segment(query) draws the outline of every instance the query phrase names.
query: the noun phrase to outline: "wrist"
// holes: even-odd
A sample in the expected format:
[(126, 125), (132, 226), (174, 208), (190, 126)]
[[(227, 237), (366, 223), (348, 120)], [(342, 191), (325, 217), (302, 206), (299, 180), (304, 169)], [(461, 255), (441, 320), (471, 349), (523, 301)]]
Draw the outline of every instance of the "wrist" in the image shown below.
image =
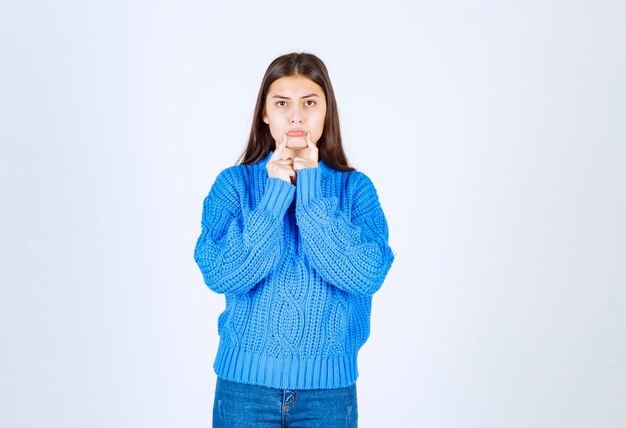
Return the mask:
[(321, 178), (322, 172), (320, 167), (312, 167), (303, 169), (298, 172), (297, 195), (297, 201), (302, 204), (307, 204), (312, 200), (322, 195), (321, 184)]

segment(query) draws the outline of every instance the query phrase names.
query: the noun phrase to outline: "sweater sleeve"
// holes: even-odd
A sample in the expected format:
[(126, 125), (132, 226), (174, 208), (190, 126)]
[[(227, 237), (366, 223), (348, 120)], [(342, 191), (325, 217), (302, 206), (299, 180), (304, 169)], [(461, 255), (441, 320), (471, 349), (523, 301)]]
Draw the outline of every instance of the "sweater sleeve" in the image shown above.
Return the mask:
[(358, 172), (352, 173), (347, 185), (351, 203), (348, 211), (340, 211), (338, 198), (332, 197), (323, 197), (321, 189), (321, 171), (319, 167), (301, 170), (298, 174), (298, 185), (296, 199), (296, 215), (306, 254), (314, 268), (324, 280), (346, 292), (369, 296), (380, 288), (394, 259), (393, 253), (388, 245), (388, 226), (375, 189), (368, 177)]
[(203, 203), (202, 230), (195, 247), (194, 258), (203, 275), (204, 281), (209, 288), (218, 293), (244, 293), (251, 289), (270, 273), (280, 256), (282, 219), (294, 197), (295, 189), (291, 184), (277, 178), (268, 178), (264, 194), (255, 209), (249, 209), (243, 201), (248, 201), (248, 196), (241, 193), (248, 191), (247, 187), (254, 184), (238, 181), (239, 177), (234, 177), (231, 170), (227, 169), (219, 175)]

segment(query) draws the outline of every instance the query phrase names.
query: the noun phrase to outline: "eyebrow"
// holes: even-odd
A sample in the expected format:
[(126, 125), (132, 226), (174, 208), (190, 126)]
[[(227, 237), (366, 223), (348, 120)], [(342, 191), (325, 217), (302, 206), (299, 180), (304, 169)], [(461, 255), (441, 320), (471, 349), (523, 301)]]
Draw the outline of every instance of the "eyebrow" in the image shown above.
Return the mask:
[[(272, 99), (287, 99), (289, 100), (291, 98), (281, 95), (277, 95), (279, 94), (272, 96)], [(315, 93), (312, 93), (301, 97), (301, 99), (313, 97), (318, 97), (319, 99), (319, 95)]]

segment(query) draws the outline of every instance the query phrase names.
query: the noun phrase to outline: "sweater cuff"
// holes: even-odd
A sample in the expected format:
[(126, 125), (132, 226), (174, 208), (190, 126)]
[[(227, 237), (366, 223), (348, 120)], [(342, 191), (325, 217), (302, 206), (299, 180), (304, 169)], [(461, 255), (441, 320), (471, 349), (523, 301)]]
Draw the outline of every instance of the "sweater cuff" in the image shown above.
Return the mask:
[(295, 189), (293, 185), (281, 179), (270, 177), (267, 180), (265, 192), (258, 206), (258, 208), (272, 212), (277, 218), (282, 218), (293, 200)]
[(322, 172), (320, 167), (313, 168), (306, 168), (299, 171), (297, 177), (297, 191), (296, 189), (298, 203), (303, 204), (308, 204), (310, 200), (314, 199), (322, 195), (321, 186), (321, 178)]

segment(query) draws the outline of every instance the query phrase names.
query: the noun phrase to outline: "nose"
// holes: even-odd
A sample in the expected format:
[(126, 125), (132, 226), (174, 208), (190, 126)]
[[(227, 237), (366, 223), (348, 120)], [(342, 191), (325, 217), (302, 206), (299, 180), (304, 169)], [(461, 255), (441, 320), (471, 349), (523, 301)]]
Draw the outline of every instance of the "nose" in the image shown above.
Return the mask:
[(292, 109), (290, 116), (290, 122), (293, 124), (301, 124), (302, 122), (302, 115), (299, 107), (295, 105)]

